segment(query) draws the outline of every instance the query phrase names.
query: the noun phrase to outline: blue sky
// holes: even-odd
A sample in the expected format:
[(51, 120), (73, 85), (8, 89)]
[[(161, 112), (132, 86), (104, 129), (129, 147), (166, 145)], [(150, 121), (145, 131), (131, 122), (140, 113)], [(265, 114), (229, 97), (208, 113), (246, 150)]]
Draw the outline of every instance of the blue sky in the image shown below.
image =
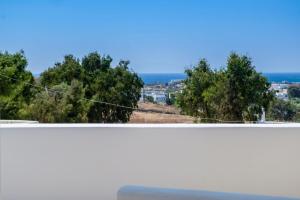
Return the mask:
[(226, 65), (226, 58), (231, 51), (249, 55), (253, 60), (259, 72), (300, 72), (300, 0), (294, 0), (93, 0), (0, 0), (0, 50), (14, 52), (23, 49), (29, 61), (29, 69), (35, 73), (40, 72), (61, 60), (65, 54), (73, 54), (77, 57), (81, 57), (92, 51), (98, 51), (102, 54), (110, 54), (114, 59), (114, 65), (121, 59), (127, 59), (131, 61), (130, 67), (135, 71), (141, 73), (179, 73), (196, 63), (201, 58), (206, 58), (214, 68)]

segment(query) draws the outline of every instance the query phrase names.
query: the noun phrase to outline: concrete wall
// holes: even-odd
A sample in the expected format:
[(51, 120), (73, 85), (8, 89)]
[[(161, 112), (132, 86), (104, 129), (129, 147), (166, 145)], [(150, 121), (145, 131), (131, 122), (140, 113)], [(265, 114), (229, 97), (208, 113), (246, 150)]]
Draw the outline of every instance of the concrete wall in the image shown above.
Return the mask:
[(160, 187), (204, 190), (295, 197), (300, 197), (300, 125), (293, 124), (271, 125), (45, 125), (37, 124), (19, 125), (0, 125), (1, 194), (3, 200), (91, 200), (115, 200), (118, 189), (125, 185), (139, 185)]

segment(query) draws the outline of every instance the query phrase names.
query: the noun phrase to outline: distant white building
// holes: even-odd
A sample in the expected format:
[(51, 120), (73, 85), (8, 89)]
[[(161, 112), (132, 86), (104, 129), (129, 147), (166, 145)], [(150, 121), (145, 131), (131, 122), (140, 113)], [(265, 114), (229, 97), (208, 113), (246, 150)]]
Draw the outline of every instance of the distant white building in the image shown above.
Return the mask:
[(160, 103), (165, 104), (167, 99), (165, 94), (153, 94), (152, 98), (153, 96), (153, 98), (156, 103)]
[(165, 104), (167, 99), (167, 95), (166, 95), (165, 91), (158, 90), (154, 90), (148, 89), (143, 88), (141, 91), (141, 96), (140, 101), (144, 102), (145, 101), (145, 97), (152, 97), (154, 101), (154, 102), (162, 104)]
[(288, 99), (288, 94), (284, 92), (277, 92), (276, 95), (276, 97), (280, 99), (285, 100), (287, 101)]
[(288, 90), (289, 84), (274, 83), (272, 84), (270, 89), (274, 91), (275, 91), (275, 93), (276, 97), (280, 99), (285, 100), (287, 101), (288, 99)]
[(271, 89), (276, 91), (280, 91), (284, 89), (288, 89), (289, 85), (290, 84), (280, 83), (272, 83), (271, 85)]

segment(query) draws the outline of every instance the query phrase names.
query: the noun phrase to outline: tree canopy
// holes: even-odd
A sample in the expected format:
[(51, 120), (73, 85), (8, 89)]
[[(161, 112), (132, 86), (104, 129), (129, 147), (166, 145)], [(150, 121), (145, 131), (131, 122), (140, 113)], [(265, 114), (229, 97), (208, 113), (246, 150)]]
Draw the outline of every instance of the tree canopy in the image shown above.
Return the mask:
[(120, 61), (116, 67), (111, 67), (112, 59), (110, 56), (102, 56), (97, 52), (90, 53), (81, 60), (71, 55), (66, 55), (63, 61), (56, 63), (41, 74), (41, 76), (35, 81), (31, 73), (26, 71), (27, 61), (22, 51), (16, 54), (0, 53), (0, 108), (1, 118), (6, 119), (33, 119), (41, 122), (72, 123), (86, 122), (99, 123), (127, 122), (129, 120), (134, 108), (137, 108), (137, 103), (140, 97), (140, 91), (143, 86), (143, 82), (139, 76), (128, 69), (129, 61)]
[(85, 90), (82, 83), (74, 79), (70, 85), (63, 83), (53, 86), (47, 90), (36, 93), (36, 96), (28, 107), (31, 119), (38, 120), (39, 122), (48, 123), (60, 122), (69, 123), (87, 122), (87, 110), (89, 105), (87, 101), (84, 101)]
[(24, 116), (26, 106), (30, 101), (33, 96), (33, 92), (32, 88), (29, 84), (34, 84), (34, 80), (33, 76), (30, 72), (26, 70), (27, 62), (23, 50), (14, 54), (9, 54), (8, 52), (2, 53), (0, 51), (0, 119), (22, 119)]
[(291, 102), (290, 101), (286, 101), (279, 99), (275, 99), (271, 104), (271, 105), (270, 109), (268, 113), (268, 117), (272, 120), (279, 121), (293, 121), (297, 113), (297, 109), (295, 105)]
[(219, 70), (212, 70), (206, 60), (201, 60), (198, 65), (191, 69), (186, 70), (187, 78), (185, 81), (185, 87), (182, 92), (178, 97), (178, 104), (184, 113), (197, 117), (205, 121), (219, 121), (219, 120), (231, 122), (256, 121), (260, 118), (263, 108), (268, 109), (269, 105), (273, 98), (273, 94), (269, 89), (270, 85), (265, 77), (256, 71), (249, 57), (232, 53), (228, 58), (226, 68)]
[(93, 52), (83, 58), (82, 62), (71, 55), (65, 56), (63, 63), (56, 63), (55, 66), (42, 73), (40, 83), (44, 87), (52, 87), (62, 83), (69, 85), (75, 80), (79, 81), (83, 85), (79, 87), (84, 92), (81, 99), (85, 99), (86, 119), (79, 117), (73, 122), (85, 122), (86, 120), (91, 123), (96, 123), (103, 122), (107, 123), (118, 122), (126, 122), (130, 119), (133, 109), (137, 107), (137, 103), (140, 97), (140, 91), (143, 86), (143, 82), (136, 73), (131, 72), (128, 67), (130, 61), (121, 61), (114, 69), (111, 65), (113, 59), (109, 56), (101, 57), (99, 53)]
[(187, 114), (193, 116), (204, 118), (215, 118), (215, 112), (213, 108), (212, 104), (210, 104), (207, 98), (207, 92), (213, 85), (217, 75), (210, 67), (206, 60), (204, 59), (199, 62), (197, 66), (192, 69), (186, 70), (187, 78), (185, 81), (185, 87), (181, 94), (178, 97), (178, 104), (181, 109)]
[(288, 94), (289, 98), (300, 98), (300, 85), (292, 85), (290, 86), (289, 86), (288, 90)]

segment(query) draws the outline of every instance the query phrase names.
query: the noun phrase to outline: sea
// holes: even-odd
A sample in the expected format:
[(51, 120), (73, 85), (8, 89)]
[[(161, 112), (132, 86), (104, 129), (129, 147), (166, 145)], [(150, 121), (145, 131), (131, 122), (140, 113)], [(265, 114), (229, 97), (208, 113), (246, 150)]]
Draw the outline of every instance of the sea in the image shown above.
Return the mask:
[[(141, 77), (145, 84), (166, 84), (173, 80), (183, 80), (187, 77), (186, 74), (182, 73), (139, 73), (138, 75)], [(262, 73), (268, 80), (269, 82), (274, 83), (300, 83), (300, 72), (296, 72), (298, 73)], [(33, 76), (38, 77), (41, 75), (37, 73)]]
[[(141, 77), (145, 84), (166, 84), (173, 80), (182, 80), (186, 78), (186, 74), (182, 73), (140, 73), (139, 76)], [(300, 83), (300, 73), (263, 73), (263, 75), (267, 78), (269, 82), (274, 83)]]

